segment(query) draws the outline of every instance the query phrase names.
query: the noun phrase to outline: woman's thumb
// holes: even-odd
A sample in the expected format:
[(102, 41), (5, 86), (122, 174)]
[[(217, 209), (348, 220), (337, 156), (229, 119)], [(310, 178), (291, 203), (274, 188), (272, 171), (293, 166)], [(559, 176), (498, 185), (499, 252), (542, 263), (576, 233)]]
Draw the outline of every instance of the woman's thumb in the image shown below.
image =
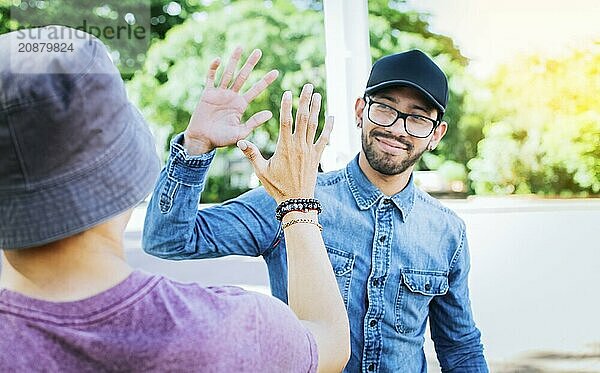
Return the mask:
[(256, 169), (262, 169), (263, 163), (267, 161), (262, 157), (260, 152), (256, 146), (252, 142), (245, 140), (240, 140), (237, 142), (237, 146), (244, 154), (249, 160)]

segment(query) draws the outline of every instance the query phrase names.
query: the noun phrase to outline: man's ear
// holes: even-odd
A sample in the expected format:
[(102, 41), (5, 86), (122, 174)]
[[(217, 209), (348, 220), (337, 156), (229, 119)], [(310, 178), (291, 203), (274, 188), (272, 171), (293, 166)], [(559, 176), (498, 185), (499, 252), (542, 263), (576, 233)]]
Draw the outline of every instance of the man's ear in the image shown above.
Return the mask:
[(356, 99), (355, 106), (355, 121), (357, 125), (357, 127), (361, 128), (362, 126), (363, 119), (363, 114), (366, 103), (364, 99), (360, 97)]
[(446, 121), (442, 121), (436, 128), (433, 133), (429, 146), (431, 150), (435, 149), (446, 133), (448, 125)]

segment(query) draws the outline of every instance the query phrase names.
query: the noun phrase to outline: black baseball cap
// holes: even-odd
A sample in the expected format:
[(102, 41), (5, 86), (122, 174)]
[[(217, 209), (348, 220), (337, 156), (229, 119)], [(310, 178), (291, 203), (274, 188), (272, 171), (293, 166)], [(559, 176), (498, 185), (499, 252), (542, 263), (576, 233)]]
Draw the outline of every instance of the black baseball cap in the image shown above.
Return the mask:
[(365, 93), (372, 94), (378, 91), (391, 86), (406, 86), (414, 88), (421, 92), (440, 112), (439, 117), (441, 118), (446, 109), (448, 98), (448, 82), (445, 74), (426, 54), (419, 50), (411, 50), (406, 52), (385, 56), (375, 62), (372, 68), (367, 84)]

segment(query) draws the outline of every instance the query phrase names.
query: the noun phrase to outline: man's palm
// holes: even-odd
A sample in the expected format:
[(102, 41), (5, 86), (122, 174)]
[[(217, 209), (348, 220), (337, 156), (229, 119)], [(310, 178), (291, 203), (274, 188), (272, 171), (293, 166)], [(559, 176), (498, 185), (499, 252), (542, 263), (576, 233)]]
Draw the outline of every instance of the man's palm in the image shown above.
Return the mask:
[(220, 63), (218, 59), (211, 64), (207, 77), (205, 88), (184, 135), (184, 145), (191, 154), (207, 152), (217, 147), (232, 145), (241, 139), (247, 137), (252, 130), (269, 120), (272, 116), (271, 111), (262, 111), (254, 114), (243, 124), (241, 120), (250, 103), (276, 79), (278, 74), (276, 70), (271, 71), (244, 93), (239, 92), (260, 59), (261, 55), (260, 50), (254, 50), (230, 86), (236, 67), (241, 55), (241, 48), (236, 48), (224, 72), (219, 86), (215, 87), (215, 76)]
[[(212, 88), (206, 88), (200, 101), (191, 119), (188, 131), (190, 137), (197, 137), (202, 136), (208, 139), (214, 147), (220, 147), (235, 144), (239, 139), (245, 138), (249, 133), (248, 127), (241, 123), (241, 119), (248, 105), (243, 96), (228, 89)], [(194, 131), (197, 127), (198, 131)]]

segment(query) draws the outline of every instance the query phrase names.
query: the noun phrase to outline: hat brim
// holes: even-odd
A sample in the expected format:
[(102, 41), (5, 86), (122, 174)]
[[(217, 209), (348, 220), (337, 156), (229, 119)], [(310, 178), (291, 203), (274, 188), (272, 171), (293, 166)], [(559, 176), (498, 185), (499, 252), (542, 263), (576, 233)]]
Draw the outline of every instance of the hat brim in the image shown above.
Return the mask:
[(445, 114), (445, 108), (429, 93), (423, 88), (417, 84), (410, 81), (404, 80), (393, 80), (380, 83), (366, 89), (365, 92), (369, 94), (372, 94), (385, 88), (397, 86), (402, 86), (414, 88), (424, 95), (439, 111), (440, 109), (440, 114)]
[(106, 156), (84, 172), (54, 181), (41, 187), (16, 193), (0, 194), (0, 249), (19, 249), (39, 246), (77, 234), (105, 221), (133, 207), (145, 199), (154, 186), (160, 169), (160, 165), (153, 137), (140, 113), (133, 105), (129, 104), (121, 117), (115, 119), (129, 122), (124, 131), (110, 147)]

